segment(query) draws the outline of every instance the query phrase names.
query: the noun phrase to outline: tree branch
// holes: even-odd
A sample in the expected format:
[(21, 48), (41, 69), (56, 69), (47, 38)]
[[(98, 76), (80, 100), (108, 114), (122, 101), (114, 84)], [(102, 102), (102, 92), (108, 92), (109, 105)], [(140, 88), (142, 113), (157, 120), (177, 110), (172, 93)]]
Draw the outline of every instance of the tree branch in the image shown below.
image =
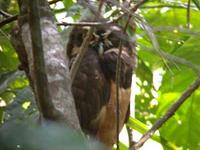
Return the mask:
[(109, 2), (118, 7), (123, 8), (121, 9), (125, 12), (124, 13), (120, 15), (120, 16), (111, 21), (101, 22), (83, 22), (69, 23), (65, 22), (57, 23), (57, 25), (70, 26), (96, 26), (107, 25), (112, 24), (118, 21), (123, 17), (128, 14), (132, 16), (132, 13), (136, 11), (142, 4), (148, 1), (149, 0), (142, 0), (129, 9), (126, 8), (122, 6), (116, 2), (114, 2), (110, 0), (105, 2), (109, 3), (107, 2)]
[[(119, 91), (120, 79), (121, 65), (121, 61), (122, 45), (122, 40), (120, 40), (119, 49), (118, 57), (117, 57), (116, 74), (116, 78), (115, 76), (116, 80), (116, 120), (117, 124), (116, 128), (117, 142), (117, 150), (119, 149), (119, 119), (120, 121), (119, 115), (120, 111), (119, 113)], [(113, 20), (113, 22), (117, 22), (120, 19), (125, 15), (128, 14), (128, 18), (123, 30), (124, 35), (125, 34), (128, 27), (130, 21), (132, 17), (132, 13), (134, 13), (139, 7), (140, 6), (145, 2), (148, 0), (142, 0), (140, 1), (136, 4), (129, 10), (128, 10), (122, 6), (117, 3), (114, 3), (116, 5), (119, 7), (123, 7), (126, 12), (125, 12), (116, 19)], [(113, 3), (113, 2), (114, 1), (108, 1), (112, 3)]]
[(190, 8), (191, 2), (192, 1), (188, 0), (187, 11), (186, 20), (187, 18), (187, 24), (186, 25), (189, 30), (190, 28)]
[[(16, 15), (10, 16), (8, 17), (4, 20), (0, 22), (0, 27), (1, 27), (16, 20), (17, 20), (18, 16), (17, 13)], [(50, 4), (54, 4), (60, 1), (63, 1), (61, 0), (53, 0), (48, 3)]]
[(51, 4), (49, 5), (54, 4), (58, 2), (63, 0), (52, 0), (47, 3)]
[(128, 136), (129, 146), (129, 150), (132, 146), (133, 148), (133, 146), (135, 143), (133, 140), (133, 129), (127, 125), (126, 126)]
[(170, 26), (156, 26), (158, 27), (153, 27), (153, 31), (156, 32), (165, 32), (163, 31), (170, 32), (174, 32), (176, 30), (179, 32), (192, 35), (193, 36), (200, 36), (200, 30), (191, 30), (187, 28), (178, 27)]
[(92, 33), (93, 33), (93, 28), (90, 28), (87, 33), (86, 37), (84, 39), (83, 43), (81, 45), (80, 49), (80, 53), (75, 59), (74, 63), (72, 65), (72, 69), (71, 67), (70, 73), (72, 84), (74, 80), (78, 70), (81, 62), (85, 54), (87, 49), (86, 48), (88, 47)]
[(60, 22), (62, 23), (57, 23), (58, 26), (99, 26), (103, 25), (110, 24), (110, 22), (77, 22), (73, 23), (67, 22)]
[[(117, 125), (116, 129), (117, 137), (117, 149), (119, 149), (119, 136), (118, 138), (119, 130), (119, 123), (118, 123), (120, 118), (119, 117), (119, 91), (120, 77), (121, 63), (121, 59), (120, 59), (122, 51), (122, 42), (120, 39), (119, 51), (117, 60), (116, 71), (116, 101), (117, 102), (116, 105), (116, 117)], [(148, 1), (149, 0), (142, 0), (140, 1), (131, 8), (129, 9), (125, 8), (127, 7), (122, 6), (117, 2), (116, 1), (114, 2), (110, 0), (106, 2), (109, 2), (114, 5), (121, 8), (124, 12), (123, 14), (122, 14), (111, 22), (112, 23), (118, 22), (121, 18), (128, 14), (128, 18), (124, 28), (123, 31), (124, 35), (125, 34), (130, 21), (132, 17), (134, 12), (144, 3)]]
[[(163, 8), (165, 7), (170, 8), (181, 9), (185, 9), (188, 7), (184, 5), (180, 5), (166, 4), (161, 4), (159, 5), (145, 6), (139, 7), (142, 9), (146, 9), (159, 8)], [(191, 8), (195, 8), (195, 6), (190, 6)]]
[[(171, 62), (178, 63), (188, 67), (189, 68), (193, 70), (196, 74), (200, 74), (200, 67), (197, 65), (183, 58), (167, 53), (163, 51), (160, 52), (162, 52), (162, 56)], [(156, 55), (161, 56), (152, 48), (147, 47), (144, 45), (140, 44), (141, 48), (142, 48), (146, 51), (150, 52)]]
[(18, 16), (19, 15), (13, 15), (15, 16), (11, 16), (4, 20), (0, 22), (0, 27), (1, 27), (7, 24), (16, 20), (17, 20)]
[[(132, 7), (133, 8), (128, 9), (124, 7), (117, 3), (113, 3), (113, 2), (111, 3), (121, 8), (125, 12), (118, 17), (112, 21), (102, 22), (85, 22), (69, 23), (65, 22), (57, 23), (57, 25), (62, 26), (60, 25), (67, 26), (98, 26), (103, 25), (110, 24), (114, 23), (118, 21), (123, 17), (128, 14), (131, 14), (131, 12), (135, 12), (142, 4), (148, 1), (149, 0), (141, 0), (141, 1)], [(1, 27), (13, 21), (17, 20), (18, 15), (14, 15), (14, 16), (9, 17), (6, 19), (0, 22), (0, 27)], [(59, 1), (63, 1), (61, 0), (53, 0), (49, 2), (49, 4), (53, 4)]]
[[(35, 1), (29, 0), (29, 5), (28, 5), (30, 10), (29, 13), (29, 21), (31, 36), (33, 56), (33, 60), (34, 68), (33, 73), (35, 77), (35, 88), (37, 95), (38, 100), (44, 117), (48, 119), (51, 119), (53, 116), (54, 109), (53, 104), (51, 98), (49, 94), (47, 77), (46, 73), (44, 57), (43, 50), (41, 30), (40, 23), (40, 18), (38, 4), (39, 6), (38, 0), (33, 0)], [(47, 110), (49, 111), (44, 111)]]
[(2, 10), (0, 10), (0, 13), (2, 16), (8, 18), (6, 17), (11, 17), (12, 15)]
[[(119, 127), (120, 115), (119, 108), (120, 110), (119, 97), (119, 91), (120, 81), (121, 83), (120, 79), (121, 65), (121, 61), (122, 45), (122, 39), (120, 39), (119, 50), (118, 56), (117, 58), (116, 73), (116, 78), (115, 76), (116, 84), (116, 126), (117, 124), (116, 128), (117, 142), (116, 141), (117, 145), (116, 143), (117, 147), (117, 150), (119, 150)], [(129, 17), (123, 30), (124, 34), (125, 34), (130, 20), (131, 18), (130, 14)]]
[[(90, 40), (94, 29), (92, 26), (88, 31), (85, 38), (84, 39), (81, 45), (80, 50), (80, 54), (76, 57), (71, 69), (70, 74), (72, 82), (72, 84), (75, 78), (81, 62), (87, 50), (86, 48), (88, 47)], [(102, 6), (104, 2), (102, 1), (104, 0), (101, 0), (99, 4), (98, 12), (97, 15), (97, 19), (96, 19), (97, 21), (100, 16), (101, 12), (101, 10)], [(88, 24), (93, 25), (96, 23), (94, 22), (81, 22), (76, 25), (79, 25)], [(100, 26), (101, 22), (96, 22), (97, 24), (95, 25), (99, 24)]]
[(124, 13), (120, 15), (120, 16), (115, 19), (114, 18), (112, 22), (117, 22), (126, 15), (129, 14), (127, 15), (133, 16), (133, 13), (142, 5), (149, 0), (141, 0), (132, 7), (128, 9), (126, 7), (122, 6), (118, 3), (116, 2), (114, 3), (113, 1), (109, 0), (109, 2), (116, 6), (121, 8)]
[(193, 84), (187, 89), (175, 103), (171, 105), (171, 106), (166, 112), (164, 116), (162, 117), (157, 121), (156, 122), (151, 128), (151, 129), (146, 132), (138, 142), (134, 145), (134, 149), (138, 149), (153, 135), (155, 131), (161, 127), (167, 120), (171, 118), (181, 105), (185, 102), (187, 98), (191, 96), (192, 93), (196, 90), (197, 90), (200, 85), (200, 75)]

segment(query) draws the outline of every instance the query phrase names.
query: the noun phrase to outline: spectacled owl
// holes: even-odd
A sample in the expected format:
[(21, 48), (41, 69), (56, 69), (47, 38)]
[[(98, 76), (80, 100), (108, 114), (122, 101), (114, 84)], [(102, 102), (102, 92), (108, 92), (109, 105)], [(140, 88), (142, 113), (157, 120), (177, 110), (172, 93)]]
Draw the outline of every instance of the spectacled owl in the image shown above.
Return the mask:
[[(119, 127), (121, 131), (129, 113), (130, 91), (132, 75), (135, 64), (136, 55), (135, 54), (134, 44), (129, 42), (127, 34), (123, 34), (122, 28), (116, 25), (110, 24), (112, 25), (100, 26), (94, 27), (94, 31), (88, 47), (80, 65), (72, 86), (72, 91), (75, 101), (77, 111), (80, 123), (82, 129), (85, 133), (93, 136), (99, 140), (106, 145), (107, 149), (112, 149), (112, 145), (115, 143), (117, 135), (116, 134), (116, 79), (115, 81), (116, 74), (117, 58), (118, 58), (120, 43), (122, 44), (121, 63), (120, 79), (119, 88)], [(72, 29), (70, 34), (70, 38), (67, 47), (67, 54), (69, 58), (70, 62), (70, 69), (75, 59), (80, 52), (80, 48), (88, 30), (86, 27), (77, 26)]]

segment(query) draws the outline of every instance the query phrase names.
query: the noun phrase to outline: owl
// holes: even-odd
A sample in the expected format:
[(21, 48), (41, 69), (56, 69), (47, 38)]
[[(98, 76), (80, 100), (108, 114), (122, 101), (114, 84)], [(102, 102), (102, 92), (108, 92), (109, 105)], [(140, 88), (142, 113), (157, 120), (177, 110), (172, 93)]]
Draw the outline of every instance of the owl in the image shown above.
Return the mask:
[[(109, 24), (111, 25), (99, 26), (95, 26), (85, 54), (80, 65), (72, 85), (72, 90), (81, 127), (84, 132), (94, 137), (103, 143), (108, 149), (112, 149), (112, 145), (116, 142), (117, 135), (116, 130), (117, 125), (116, 116), (116, 94), (117, 90), (116, 86), (116, 69), (118, 56), (120, 49), (120, 42), (122, 52), (120, 57), (121, 65), (120, 75), (119, 90), (119, 129), (121, 130), (129, 115), (130, 93), (131, 82), (132, 76), (134, 70), (136, 59), (134, 44), (129, 41), (127, 35), (123, 33), (122, 29), (119, 25)], [(69, 40), (67, 46), (67, 53), (70, 63), (70, 69), (74, 62), (75, 58), (81, 51), (80, 47), (88, 31), (88, 27), (74, 26), (69, 36)]]

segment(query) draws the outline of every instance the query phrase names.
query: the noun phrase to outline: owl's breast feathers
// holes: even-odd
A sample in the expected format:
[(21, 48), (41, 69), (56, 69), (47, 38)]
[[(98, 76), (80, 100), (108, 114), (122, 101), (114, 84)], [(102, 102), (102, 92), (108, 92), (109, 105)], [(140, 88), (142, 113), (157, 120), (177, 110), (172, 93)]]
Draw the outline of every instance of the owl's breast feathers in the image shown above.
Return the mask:
[[(116, 140), (116, 83), (115, 79), (116, 73), (116, 67), (119, 50), (118, 46), (112, 45), (112, 48), (105, 50), (103, 54), (103, 58), (100, 58), (96, 50), (92, 47), (88, 47), (87, 51), (82, 61), (72, 86), (72, 91), (75, 100), (77, 111), (82, 129), (87, 133), (93, 135), (109, 147), (112, 147)], [(128, 108), (130, 100), (130, 89), (132, 76), (132, 72), (135, 64), (135, 55), (129, 45), (122, 45), (121, 61), (120, 84), (119, 96), (120, 104), (120, 120), (119, 125), (120, 129), (122, 128), (127, 116)], [(72, 35), (68, 45), (68, 51), (67, 53), (72, 65), (74, 58), (79, 52), (80, 41), (82, 41), (81, 36), (76, 34), (84, 31), (75, 31), (77, 32), (70, 35)], [(78, 43), (76, 43), (77, 39), (72, 39), (78, 36), (80, 38)]]

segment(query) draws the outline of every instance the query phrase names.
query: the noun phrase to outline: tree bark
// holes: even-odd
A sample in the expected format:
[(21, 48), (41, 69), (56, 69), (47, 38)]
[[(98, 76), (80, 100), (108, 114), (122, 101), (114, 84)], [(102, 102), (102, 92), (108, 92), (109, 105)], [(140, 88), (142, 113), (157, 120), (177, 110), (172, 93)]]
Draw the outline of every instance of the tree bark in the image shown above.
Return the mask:
[[(34, 74), (35, 68), (34, 63), (38, 59), (33, 57), (33, 53), (29, 22), (28, 23), (29, 17), (28, 0), (18, 0), (19, 5), (20, 9), (20, 15), (18, 20), (20, 29), (21, 37), (27, 55), (29, 75), (30, 77), (35, 95), (42, 114), (45, 119), (48, 119), (61, 122), (70, 126), (76, 129), (80, 129), (80, 127), (76, 111), (75, 106), (74, 100), (71, 91), (71, 80), (69, 72), (68, 64), (68, 60), (65, 48), (62, 41), (61, 37), (58, 32), (55, 24), (53, 18), (53, 16), (46, 0), (40, 0), (39, 2), (40, 18), (40, 22), (42, 37), (44, 61), (44, 68), (45, 66), (44, 72), (47, 77), (47, 87), (36, 87), (36, 78)], [(40, 99), (38, 96), (37, 88), (42, 90), (42, 88), (47, 88), (49, 93), (49, 99), (45, 101), (52, 103), (53, 107), (43, 106), (42, 103), (44, 103), (44, 99)], [(51, 114), (49, 115), (43, 115), (45, 114)]]

